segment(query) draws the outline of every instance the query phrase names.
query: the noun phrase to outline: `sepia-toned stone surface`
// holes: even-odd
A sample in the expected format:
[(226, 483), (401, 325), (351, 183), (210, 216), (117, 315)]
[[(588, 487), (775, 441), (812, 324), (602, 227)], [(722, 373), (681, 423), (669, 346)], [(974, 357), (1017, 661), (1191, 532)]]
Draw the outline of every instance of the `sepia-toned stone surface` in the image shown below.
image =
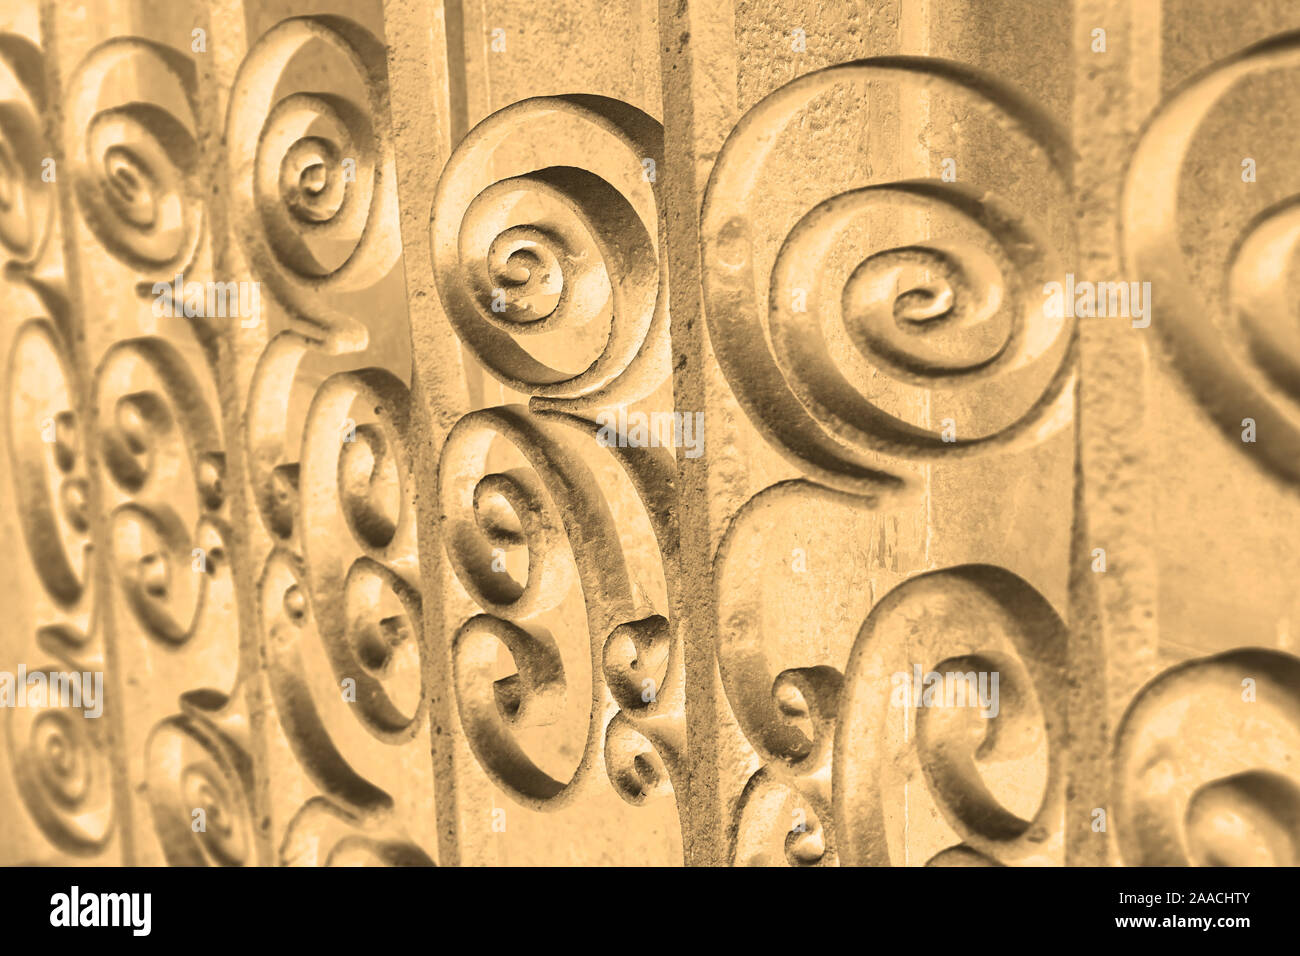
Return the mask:
[(818, 4), (797, 0), (560, 0), (546, 5), (494, 0), (0, 0), (0, 342), (4, 357), (0, 685), (0, 863), (119, 865), (1291, 865), (1300, 851), (1300, 318), (1300, 162), (1286, 134), (1300, 115), (1300, 13), (1283, 2), (1240, 7), (1215, 0), (899, 0)]

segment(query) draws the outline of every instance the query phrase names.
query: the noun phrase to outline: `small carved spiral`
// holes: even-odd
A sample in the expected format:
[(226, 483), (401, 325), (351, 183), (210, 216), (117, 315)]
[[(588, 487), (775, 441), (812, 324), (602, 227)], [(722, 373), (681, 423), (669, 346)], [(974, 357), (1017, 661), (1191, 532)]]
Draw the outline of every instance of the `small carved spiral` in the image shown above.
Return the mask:
[(535, 98), (516, 103), (488, 117), (466, 136), (447, 164), (437, 190), (431, 224), (435, 276), (446, 313), (464, 344), (490, 373), (516, 391), (573, 407), (628, 401), (645, 396), (663, 380), (668, 370), (666, 271), (660, 263), (654, 169), (661, 160), (662, 131), (654, 120), (622, 102), (591, 96)]
[(96, 373), (95, 394), (104, 419), (100, 442), (111, 495), (108, 545), (113, 569), (129, 606), (150, 637), (171, 644), (185, 643), (195, 632), (204, 606), (215, 588), (228, 591), (231, 585), (225, 541), (228, 533), (222, 516), (224, 459), (219, 428), (197, 379), (180, 353), (162, 339), (135, 339), (117, 343), (104, 356)]
[[(733, 865), (767, 865), (780, 858), (795, 867), (833, 865), (838, 859), (828, 786), (832, 763), (836, 713), (842, 682), (840, 673), (827, 665), (782, 670), (771, 684), (770, 699), (744, 700), (745, 719), (743, 724), (760, 755), (769, 761), (750, 778), (737, 809), (735, 837), (732, 849)], [(776, 723), (756, 724), (769, 708), (776, 713)]]
[(105, 250), (144, 276), (169, 280), (193, 264), (202, 237), (204, 212), (201, 187), (197, 180), (197, 152), (194, 113), (196, 78), (193, 63), (180, 51), (139, 37), (113, 39), (95, 48), (80, 64), (70, 85), (64, 127), (74, 193), (83, 218)]
[(154, 824), (169, 866), (238, 866), (253, 863), (254, 833), (251, 810), (252, 768), (250, 757), (236, 743), (198, 717), (176, 715), (161, 722), (152, 730), (146, 745), (146, 776), (147, 794)]
[(1157, 676), (1137, 694), (1118, 728), (1114, 767), (1114, 832), (1125, 863), (1134, 866), (1292, 866), (1300, 864), (1300, 775), (1292, 755), (1300, 751), (1300, 659), (1286, 653), (1261, 649), (1242, 649), (1177, 665)]
[(360, 25), (338, 16), (288, 18), (265, 33), (244, 59), (232, 87), (226, 132), (234, 225), (254, 271), (290, 313), (296, 331), (332, 350), (346, 351), (365, 347), (367, 329), (339, 305), (339, 297), (364, 291), (388, 274), (400, 256), (395, 168), (389, 137), (385, 48)]
[(409, 400), (405, 384), (383, 369), (371, 368), (330, 377), (319, 389), (308, 412), (308, 420), (300, 435), (283, 411), (300, 384), (299, 369), (314, 349), (301, 335), (285, 331), (274, 336), (260, 355), (250, 386), (247, 405), (246, 454), (254, 501), (266, 532), (281, 543), (290, 544), (310, 530), (303, 526), (306, 482), (305, 469), (311, 456), (311, 476), (336, 507), (320, 517), (332, 528), (335, 516), (343, 516), (348, 534), (378, 561), (403, 560), (409, 569), (414, 569), (414, 511), (405, 497), (410, 488), (404, 430)]
[[(787, 612), (780, 593), (774, 594), (763, 584), (770, 576), (760, 562), (780, 530), (814, 519), (852, 535), (854, 513), (861, 510), (859, 498), (802, 480), (777, 483), (754, 496), (735, 514), (715, 555), (714, 591), (719, 617), (716, 640), (720, 675), (731, 709), (748, 741), (767, 763), (789, 768), (797, 777), (812, 773), (829, 758), (841, 677), (831, 662), (839, 663), (847, 649), (801, 667), (789, 667), (792, 646), (780, 644), (788, 629), (764, 625), (767, 620), (777, 620)], [(833, 550), (836, 542), (827, 542), (822, 547)]]
[[(7, 719), (10, 762), (21, 801), (46, 837), (62, 851), (93, 857), (105, 847), (114, 833), (114, 808), (109, 757), (100, 734), (100, 719), (85, 716), (85, 708), (65, 707), (50, 694), (39, 701), (28, 700), (28, 706), (12, 708)], [(81, 687), (82, 675), (64, 665), (29, 668), (29, 676), (39, 670), (48, 675), (53, 672)], [(78, 696), (87, 704), (88, 688)], [(76, 699), (70, 691), (68, 701)]]
[[(513, 619), (526, 618), (550, 610), (563, 600), (573, 582), (573, 561), (566, 537), (563, 517), (551, 503), (537, 471), (525, 467), (488, 473), (487, 460), (494, 441), (502, 434), (514, 443), (523, 442), (549, 465), (553, 460), (542, 446), (545, 436), (520, 411), (511, 408), (475, 413), (462, 419), (448, 436), (439, 473), (440, 498), (446, 527), (446, 549), (458, 578), (477, 604), (490, 613)], [(526, 579), (520, 584), (503, 564), (505, 555), (520, 549), (527, 551)]]
[[(481, 765), (498, 784), (526, 804), (543, 810), (577, 780), (584, 767), (580, 766), (569, 783), (557, 779), (536, 764), (517, 740), (517, 730), (555, 723), (561, 712), (567, 685), (560, 653), (553, 639), (545, 633), (533, 633), (495, 616), (477, 615), (465, 623), (453, 637), (454, 674), (460, 716), (469, 743)], [(516, 667), (515, 673), (500, 679), (492, 678), (501, 646), (507, 649)]]
[(673, 786), (669, 771), (662, 756), (655, 745), (625, 712), (619, 712), (610, 722), (605, 731), (604, 755), (607, 773), (615, 789), (624, 800), (633, 805), (640, 805), (652, 798), (672, 794)]
[(809, 787), (807, 793), (788, 775), (769, 765), (757, 770), (747, 783), (739, 801), (731, 863), (736, 866), (761, 866), (784, 865), (803, 867), (833, 865), (836, 859), (829, 826), (830, 805), (816, 787)]
[(356, 681), (358, 716), (373, 735), (393, 743), (416, 735), (424, 716), (423, 657), (413, 494), (414, 481), (409, 453), (409, 397), (405, 385), (388, 371), (373, 368), (333, 375), (316, 391), (304, 430), (300, 469), (301, 542), (308, 590), (317, 626), (337, 679)]
[[(258, 585), (260, 613), (267, 678), (276, 712), (289, 744), (307, 775), (336, 801), (362, 815), (389, 812), (393, 803), (389, 795), (366, 779), (333, 742), (323, 710), (341, 697), (338, 686), (316, 686), (309, 677), (320, 669), (308, 664), (322, 637), (314, 619), (302, 560), (284, 548), (276, 548), (269, 556)], [(357, 681), (354, 702), (343, 706), (361, 709), (361, 721), (382, 740), (405, 735), (384, 729), (381, 718), (395, 709), (381, 684), (373, 676), (369, 682)], [(335, 645), (329, 665), (347, 653), (348, 647)], [(359, 666), (349, 668), (345, 662), (341, 669), (352, 673), (354, 682), (363, 672)]]
[(46, 170), (44, 163), (51, 154), (42, 132), (41, 119), (45, 112), (44, 65), (41, 51), (24, 38), (14, 34), (0, 33), (0, 247), (17, 262), (29, 265), (39, 259), (51, 233), (54, 205), (54, 186), (44, 178)]
[(621, 709), (635, 715), (653, 712), (668, 685), (672, 668), (672, 649), (669, 622), (665, 617), (655, 614), (642, 619), (621, 624), (612, 631), (604, 645), (603, 654), (603, 670), (610, 692)]
[[(1062, 279), (1069, 252), (1063, 212), (1069, 208), (1064, 137), (1012, 91), (962, 75), (952, 64), (880, 60), (846, 64), (803, 76), (774, 92), (741, 119), (724, 146), (707, 187), (702, 224), (705, 303), (712, 344), (733, 391), (754, 422), (776, 448), (819, 480), (844, 490), (870, 494), (899, 484), (880, 459), (925, 460), (1035, 443), (1070, 420), (1073, 324), (1044, 306), (1043, 286)], [(1038, 217), (1014, 209), (991, 188), (1005, 170), (971, 159), (968, 181), (938, 181), (925, 163), (905, 156), (845, 155), (815, 182), (804, 181), (804, 154), (833, 146), (816, 140), (822, 125), (800, 119), (832, 96), (880, 86), (953, 103), (1005, 141), (1005, 154), (1057, 215), (1043, 236), (1024, 225)], [(901, 170), (888, 183), (868, 170), (884, 166)], [(943, 434), (940, 421), (954, 414), (954, 434)], [(980, 417), (958, 412), (970, 407), (983, 409)]]

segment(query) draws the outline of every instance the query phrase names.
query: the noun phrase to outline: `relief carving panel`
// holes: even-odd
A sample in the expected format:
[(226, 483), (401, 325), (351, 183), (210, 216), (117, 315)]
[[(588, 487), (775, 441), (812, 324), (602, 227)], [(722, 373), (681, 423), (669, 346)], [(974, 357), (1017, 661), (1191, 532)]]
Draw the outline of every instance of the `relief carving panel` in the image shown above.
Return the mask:
[(0, 341), (5, 351), (1, 568), (10, 615), (0, 638), (0, 862), (177, 865), (1290, 865), (1300, 844), (1297, 485), (1300, 449), (1300, 347), (1293, 300), (1300, 170), (1280, 130), (1295, 113), (1294, 12), (1246, 11), (1226, 25), (1214, 0), (1015, 2), (873, 0), (820, 7), (789, 0), (464, 5), (440, 0), (9, 0), (0, 13)]

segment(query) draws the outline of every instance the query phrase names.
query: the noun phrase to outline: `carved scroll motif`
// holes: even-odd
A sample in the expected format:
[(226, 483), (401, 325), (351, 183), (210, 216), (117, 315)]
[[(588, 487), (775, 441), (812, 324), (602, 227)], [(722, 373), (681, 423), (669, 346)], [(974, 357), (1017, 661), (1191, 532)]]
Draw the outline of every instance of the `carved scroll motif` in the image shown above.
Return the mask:
[[(900, 493), (917, 489), (921, 464), (1017, 450), (1045, 440), (1072, 420), (1073, 321), (1043, 309), (1042, 286), (1063, 274), (1073, 252), (1068, 222), (1069, 150), (1054, 123), (1015, 91), (946, 61), (898, 58), (854, 62), (805, 75), (770, 94), (742, 117), (725, 144), (709, 182), (702, 218), (705, 305), (713, 351), (742, 408), (758, 431), (811, 481), (785, 482), (756, 494), (732, 519), (714, 560), (719, 666), (731, 709), (763, 764), (744, 788), (734, 818), (733, 860), (738, 863), (907, 862), (907, 837), (887, 839), (877, 800), (897, 801), (904, 782), (858, 769), (886, 725), (883, 713), (866, 720), (891, 675), (861, 670), (875, 619), (904, 594), (925, 595), (920, 585), (904, 584), (874, 605), (846, 594), (826, 617), (828, 629), (847, 627), (845, 604), (871, 614), (851, 657), (842, 638), (810, 656), (808, 639), (782, 641), (782, 630), (808, 631), (807, 624), (782, 621), (782, 611), (757, 581), (780, 572), (759, 558), (775, 529), (803, 512), (843, 513), (842, 523), (866, 536), (884, 532), (871, 510)], [(820, 164), (816, 181), (799, 181), (801, 153), (818, 149), (826, 115), (850, 124), (862, 108), (877, 130), (890, 125), (872, 112), (887, 93), (938, 99), (969, 116), (1005, 166), (987, 157), (959, 183), (943, 181), (909, 154), (848, 156)], [(1059, 772), (1053, 772), (1046, 801), (1021, 824), (985, 789), (971, 755), (951, 756), (953, 767), (937, 770), (919, 753), (931, 790), (949, 811), (962, 853), (1030, 857), (1059, 834)], [(1056, 694), (1059, 663), (1032, 679), (1023, 672), (1041, 640), (1061, 651), (1061, 625), (1038, 603), (1011, 602), (1011, 617), (1029, 606), (1033, 620), (984, 626), (972, 640), (931, 635), (924, 671), (946, 657), (1016, 665), (1016, 702), (1041, 680)], [(935, 426), (954, 396), (986, 418), (983, 434), (944, 435)], [(1018, 714), (990, 720), (980, 758), (1003, 759), (992, 741), (1034, 736)], [(1031, 181), (1040, 207), (1017, 210), (998, 191), (1001, 177)], [(859, 591), (896, 578), (878, 566), (825, 585), (832, 591)], [(821, 555), (861, 549), (843, 534), (812, 530)], [(936, 729), (946, 718), (914, 716), (910, 707), (897, 720)], [(937, 595), (912, 597), (937, 626)], [(910, 672), (913, 660), (902, 653), (897, 670)], [(791, 652), (806, 658), (796, 667), (785, 662)], [(899, 752), (926, 749), (920, 739)], [(947, 725), (930, 735), (958, 733)]]
[[(1232, 150), (1245, 131), (1231, 121), (1245, 109), (1279, 117), (1289, 115), (1300, 51), (1292, 37), (1248, 49), (1198, 76), (1164, 104), (1148, 125), (1130, 163), (1124, 194), (1123, 225), (1125, 250), (1134, 272), (1150, 280), (1163, 343), (1187, 387), (1219, 427), (1235, 439), (1249, 417), (1270, 440), (1239, 445), (1262, 465), (1292, 482), (1300, 475), (1300, 339), (1290, 292), (1300, 230), (1296, 188), (1300, 177), (1292, 154), (1266, 142), (1249, 142), (1252, 162), (1265, 164), (1272, 174), (1244, 189), (1239, 167), (1222, 170), (1201, 160), (1209, 151)], [(1232, 197), (1213, 206), (1210, 231), (1205, 227), (1204, 195)], [(1235, 237), (1225, 246), (1220, 236)]]
[[(78, 215), (103, 251), (127, 268), (144, 317), (135, 326), (144, 334), (119, 338), (96, 355), (91, 396), (98, 428), (93, 436), (104, 540), (96, 546), (114, 584), (113, 640), (126, 650), (122, 660), (146, 666), (156, 686), (130, 714), (127, 735), (144, 752), (128, 756), (129, 773), (138, 780), (163, 858), (173, 865), (253, 862), (252, 776), (246, 716), (240, 694), (242, 671), (230, 541), (232, 517), (225, 480), (226, 450), (220, 420), (214, 411), (215, 358), (200, 345), (222, 331), (192, 300), (175, 295), (189, 277), (207, 277), (208, 229), (198, 174), (195, 71), (187, 55), (140, 37), (118, 37), (97, 45), (81, 59), (69, 80), (63, 134)], [(203, 678), (197, 682), (186, 664), (202, 663)], [(153, 720), (147, 734), (135, 722)]]
[[(196, 179), (198, 159), (194, 128), (195, 69), (186, 56), (172, 48), (136, 37), (119, 37), (99, 45), (80, 64), (68, 92), (63, 134), (66, 143), (73, 144), (68, 159), (80, 215), (105, 250), (145, 278), (170, 281), (175, 274), (192, 270), (204, 232), (203, 208)], [(145, 283), (140, 295), (148, 295), (150, 283)]]
[(4, 666), (12, 682), (14, 663), (31, 673), (68, 675), (67, 700), (61, 687), (30, 688), (25, 707), (6, 706), (3, 718), (7, 759), (19, 801), (42, 836), (57, 852), (94, 860), (108, 851), (121, 817), (114, 796), (107, 737), (102, 724), (71, 703), (94, 696), (94, 673), (104, 671), (104, 639), (96, 621), (89, 477), (85, 452), (88, 390), (69, 346), (74, 330), (58, 251), (55, 189), (42, 175), (42, 160), (50, 154), (42, 125), (46, 105), (43, 53), (23, 36), (0, 33), (0, 246), (7, 267), (0, 288), (6, 340), (4, 429), (14, 508), (22, 539), (14, 545), (30, 564), (38, 592), (24, 596), (34, 612), (33, 631), (5, 648), (16, 657)]
[[(1000, 200), (993, 175), (1006, 171), (987, 158), (986, 182), (947, 183), (898, 156), (898, 177), (885, 182), (846, 159), (833, 176), (823, 173), (814, 184), (783, 183), (800, 146), (795, 120), (807, 111), (885, 88), (919, 91), (961, 103), (996, 140), (991, 148), (1040, 190), (1060, 218), (1068, 208), (1068, 149), (1052, 121), (1011, 90), (945, 61), (899, 58), (844, 64), (799, 77), (758, 103), (733, 129), (711, 175), (702, 220), (704, 280), (711, 343), (738, 399), (757, 428), (809, 476), (843, 490), (874, 494), (898, 486), (898, 478), (880, 460), (926, 461), (1006, 449), (1041, 440), (1070, 420), (1072, 322), (1044, 314), (1041, 287), (1062, 272), (1071, 255), (1061, 218), (1046, 230)], [(998, 394), (989, 381), (1018, 375), (1021, 394), (1006, 422), (987, 434), (947, 441), (902, 411), (908, 399), (963, 389)], [(869, 156), (867, 170), (886, 165), (886, 157)], [(783, 196), (777, 212), (762, 197)]]
[[(630, 439), (615, 414), (652, 397), (669, 373), (666, 270), (659, 252), (660, 215), (650, 170), (662, 161), (660, 128), (652, 118), (621, 102), (591, 95), (529, 99), (496, 112), (473, 129), (451, 157), (439, 183), (431, 228), (435, 272), (446, 317), (482, 368), (527, 402), (474, 411), (454, 425), (442, 450), (438, 479), (442, 538), (456, 578), (480, 612), (460, 625), (452, 640), (458, 710), (471, 749), (491, 780), (519, 803), (536, 810), (556, 811), (591, 793), (602, 770), (620, 796), (633, 805), (672, 794), (684, 783), (684, 689), (680, 648), (672, 638), (663, 581), (674, 571), (677, 546), (673, 485), (673, 452)], [(506, 648), (517, 671), (496, 679), (499, 648)], [(629, 531), (625, 508), (637, 512), (650, 540)]]
[[(226, 128), (234, 231), (255, 277), (264, 283), (277, 310), (247, 393), (245, 451), (252, 498), (265, 537), (264, 562), (256, 585), (265, 673), (280, 726), (302, 770), (323, 796), (310, 797), (287, 823), (279, 848), (280, 862), (334, 864), (355, 858), (388, 863), (433, 862), (405, 830), (411, 808), (407, 781), (387, 756), (395, 749), (428, 753), (414, 742), (428, 737), (429, 668), (421, 624), (421, 590), (415, 533), (407, 384), (388, 369), (363, 365), (373, 332), (364, 307), (367, 293), (390, 273), (400, 258), (383, 46), (359, 24), (334, 16), (283, 20), (253, 43), (233, 82)], [(320, 376), (326, 354), (346, 355), (349, 367)], [(309, 394), (299, 425), (290, 413)]]
[[(850, 5), (750, 4), (443, 4), (421, 0), (65, 4), (17, 0), (0, 14), (0, 336), (5, 467), (0, 570), (13, 611), (0, 646), (0, 862), (202, 866), (705, 864), (817, 866), (1294, 865), (1300, 857), (1300, 600), (1287, 592), (1300, 453), (1300, 188), (1293, 142), (1300, 44), (1282, 4), (1200, 37), (1211, 4), (1076, 4), (1072, 17), (969, 17), (952, 33), (930, 5)], [(1150, 284), (1149, 328), (1053, 307), (1046, 290), (1075, 271), (1090, 284)], [(18, 668), (64, 674), (102, 720), (47, 693), (11, 706), (9, 673)], [(1114, 13), (1108, 54), (1071, 47), (1099, 11)]]
[[(1180, 387), (1223, 436), (1231, 461), (1251, 461), (1289, 493), (1300, 474), (1300, 336), (1293, 295), (1300, 230), (1297, 201), (1300, 175), (1293, 152), (1261, 132), (1293, 115), (1300, 50), (1293, 34), (1285, 34), (1240, 51), (1197, 74), (1172, 93), (1147, 122), (1128, 168), (1121, 209), (1124, 253), (1132, 271), (1150, 281), (1161, 346), (1158, 355), (1173, 369)], [(1119, 854), (1127, 865), (1295, 865), (1300, 823), (1297, 781), (1289, 754), (1295, 751), (1300, 660), (1284, 649), (1240, 646), (1219, 653), (1192, 657), (1157, 674), (1132, 699), (1116, 734), (1113, 770), (1114, 814)], [(1256, 644), (1248, 621), (1239, 632), (1222, 636), (1219, 647)], [(1280, 513), (1281, 528), (1294, 526), (1294, 495), (1287, 494)], [(1285, 556), (1251, 553), (1248, 560), (1272, 564)], [(1289, 624), (1285, 611), (1267, 626), (1285, 629)], [(1257, 123), (1242, 124), (1241, 115), (1257, 117)]]

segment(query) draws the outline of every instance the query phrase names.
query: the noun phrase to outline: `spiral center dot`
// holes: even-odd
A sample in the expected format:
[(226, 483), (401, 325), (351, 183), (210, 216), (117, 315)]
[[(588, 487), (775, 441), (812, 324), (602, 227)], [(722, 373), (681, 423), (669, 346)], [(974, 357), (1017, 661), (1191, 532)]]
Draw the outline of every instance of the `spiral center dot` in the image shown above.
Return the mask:
[(542, 265), (540, 256), (534, 251), (530, 249), (520, 249), (512, 253), (507, 260), (507, 266), (503, 280), (514, 285), (525, 285), (533, 275), (534, 270)]
[(78, 531), (83, 532), (88, 530), (87, 503), (87, 490), (85, 480), (72, 478), (64, 481), (60, 488), (60, 498), (64, 516), (70, 525)]
[(314, 196), (319, 195), (325, 188), (328, 176), (328, 172), (324, 163), (319, 161), (305, 167), (300, 175), (299, 184), (304, 191)]
[(294, 584), (285, 591), (283, 599), (283, 605), (285, 613), (291, 621), (297, 624), (301, 623), (305, 617), (307, 608), (305, 595), (299, 585)]
[(146, 228), (154, 224), (156, 213), (152, 192), (152, 177), (137, 157), (123, 147), (115, 146), (107, 150), (103, 159), (106, 186), (109, 192), (109, 198), (122, 216), (134, 226)]
[(49, 743), (49, 755), (51, 763), (60, 774), (66, 774), (71, 765), (68, 748), (62, 738), (52, 738)]
[(141, 583), (146, 593), (152, 597), (158, 599), (164, 598), (168, 593), (169, 575), (168, 563), (165, 556), (159, 552), (153, 552), (141, 558), (139, 564), (139, 574)]
[(900, 322), (923, 323), (948, 316), (951, 312), (955, 298), (954, 292), (950, 284), (942, 279), (927, 281), (908, 289), (901, 290), (895, 300), (894, 307), (895, 318)]

